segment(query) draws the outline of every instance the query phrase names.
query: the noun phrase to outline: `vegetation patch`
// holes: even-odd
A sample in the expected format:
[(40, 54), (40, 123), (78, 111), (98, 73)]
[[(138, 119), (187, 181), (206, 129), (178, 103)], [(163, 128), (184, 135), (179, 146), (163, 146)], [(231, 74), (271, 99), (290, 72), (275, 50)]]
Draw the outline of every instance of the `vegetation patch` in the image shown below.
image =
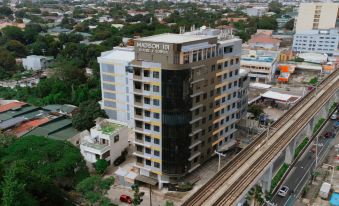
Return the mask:
[(299, 155), (303, 148), (306, 146), (309, 141), (309, 140), (306, 136), (303, 141), (299, 144), (295, 150), (294, 157), (295, 158)]
[(325, 119), (324, 118), (320, 118), (316, 124), (313, 129), (313, 133), (314, 135), (325, 121)]
[(280, 168), (276, 174), (273, 178), (271, 184), (271, 191), (273, 191), (283, 176), (286, 172), (289, 167), (289, 165), (285, 163), (280, 167)]

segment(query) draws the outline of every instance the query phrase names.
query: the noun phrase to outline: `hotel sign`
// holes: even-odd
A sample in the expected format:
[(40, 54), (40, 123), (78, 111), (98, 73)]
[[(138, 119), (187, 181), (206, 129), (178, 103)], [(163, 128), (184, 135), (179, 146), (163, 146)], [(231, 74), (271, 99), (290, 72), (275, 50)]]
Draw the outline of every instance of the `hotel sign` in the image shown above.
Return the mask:
[(147, 42), (137, 42), (136, 44), (136, 48), (137, 46), (139, 52), (153, 53), (162, 54), (168, 54), (168, 53), (170, 49), (170, 45), (168, 44), (163, 44)]

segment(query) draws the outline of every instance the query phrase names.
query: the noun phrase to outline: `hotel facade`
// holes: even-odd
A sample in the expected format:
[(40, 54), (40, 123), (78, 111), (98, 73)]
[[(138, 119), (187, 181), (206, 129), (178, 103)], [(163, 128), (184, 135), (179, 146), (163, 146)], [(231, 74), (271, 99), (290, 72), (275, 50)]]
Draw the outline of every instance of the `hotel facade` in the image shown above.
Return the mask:
[[(118, 76), (124, 81), (119, 83), (112, 77), (110, 83), (102, 81), (103, 85), (109, 83), (110, 87), (103, 88), (103, 106), (112, 118), (129, 123), (135, 134), (135, 148), (136, 166), (141, 176), (156, 180), (161, 188), (166, 183), (173, 182), (193, 171), (213, 155), (215, 150), (226, 150), (236, 144), (234, 133), (236, 129), (235, 125), (241, 115), (241, 102), (240, 72), (241, 40), (237, 38), (221, 38), (217, 36), (191, 34), (164, 34), (136, 39), (133, 48), (125, 49), (126, 55), (121, 54), (117, 55), (112, 53), (121, 51), (121, 48), (116, 48), (98, 58), (100, 65), (102, 79), (109, 73), (110, 77)], [(107, 74), (103, 70), (108, 64), (110, 69)], [(123, 96), (118, 97), (118, 93), (124, 93)], [(119, 69), (123, 64), (126, 69)], [(109, 99), (105, 94), (112, 94)], [(126, 102), (119, 107), (119, 102)], [(106, 57), (107, 61), (103, 61)]]

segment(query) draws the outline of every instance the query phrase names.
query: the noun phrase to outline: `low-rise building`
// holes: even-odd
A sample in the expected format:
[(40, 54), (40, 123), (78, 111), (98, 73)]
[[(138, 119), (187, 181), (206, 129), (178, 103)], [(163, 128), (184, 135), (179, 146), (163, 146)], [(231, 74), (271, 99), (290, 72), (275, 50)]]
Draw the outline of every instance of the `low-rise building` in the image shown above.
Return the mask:
[(293, 47), (293, 51), (296, 52), (308, 52), (321, 53), (325, 53), (332, 56), (333, 55), (339, 55), (339, 29), (327, 29), (325, 30), (310, 30), (306, 31), (298, 32), (294, 35)]
[(97, 122), (96, 126), (90, 129), (90, 134), (84, 138), (80, 145), (81, 154), (83, 155), (85, 160), (89, 163), (95, 163), (99, 159), (105, 159), (111, 164), (120, 156), (121, 156), (123, 151), (128, 147), (128, 127), (122, 123), (113, 121), (112, 120), (105, 119)]
[(249, 73), (248, 75), (251, 81), (265, 83), (273, 82), (274, 80), (274, 76), (277, 66), (278, 61), (279, 53), (278, 51), (258, 50), (243, 50), (241, 59), (240, 63), (242, 68), (248, 71)]
[(273, 38), (272, 35), (273, 31), (271, 30), (258, 30), (258, 32), (256, 34), (252, 35), (250, 41), (249, 39), (248, 43), (251, 49), (261, 49), (276, 50), (279, 48), (281, 40)]
[(259, 16), (257, 17), (263, 16), (267, 11), (268, 13), (268, 7), (253, 7), (251, 8), (247, 8), (244, 12), (249, 16)]
[(22, 59), (22, 63), (23, 67), (27, 70), (34, 70), (34, 71), (47, 69), (47, 68), (52, 60), (53, 60), (53, 57), (49, 57), (33, 55), (31, 55), (24, 58)]

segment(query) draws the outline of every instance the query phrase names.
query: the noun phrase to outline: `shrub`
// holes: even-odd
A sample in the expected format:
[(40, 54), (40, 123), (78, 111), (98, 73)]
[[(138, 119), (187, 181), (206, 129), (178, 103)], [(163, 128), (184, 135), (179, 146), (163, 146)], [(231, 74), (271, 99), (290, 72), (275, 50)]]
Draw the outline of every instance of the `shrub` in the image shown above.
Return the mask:
[(100, 160), (97, 160), (95, 164), (95, 168), (98, 174), (102, 174), (101, 175), (105, 173), (108, 166), (108, 162), (107, 161), (103, 159), (98, 159)]

